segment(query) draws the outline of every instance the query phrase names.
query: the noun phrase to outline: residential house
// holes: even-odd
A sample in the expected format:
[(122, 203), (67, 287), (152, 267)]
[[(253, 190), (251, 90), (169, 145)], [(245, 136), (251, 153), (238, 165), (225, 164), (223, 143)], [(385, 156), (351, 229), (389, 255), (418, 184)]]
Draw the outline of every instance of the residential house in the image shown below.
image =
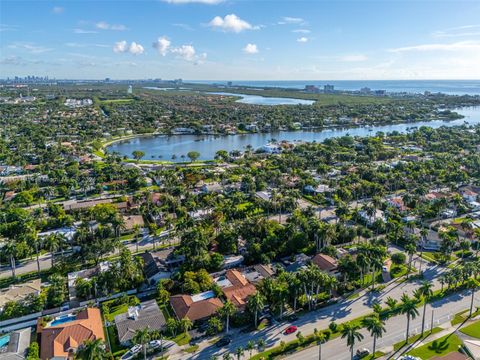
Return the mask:
[(192, 295), (175, 295), (170, 297), (170, 303), (175, 314), (178, 319), (187, 318), (193, 322), (205, 320), (216, 313), (224, 304), (216, 297), (213, 291), (208, 291), (202, 293), (191, 296)]
[(442, 241), (442, 240), (439, 235), (439, 233), (431, 229), (430, 228), (425, 238), (420, 240), (420, 245), (421, 245), (423, 249), (435, 251), (440, 249)]
[(105, 341), (101, 312), (98, 308), (85, 308), (75, 315), (72, 314), (60, 316), (45, 324), (45, 319), (39, 318), (37, 325), (37, 331), (40, 341), (40, 358), (44, 360), (56, 358), (55, 360), (71, 358), (80, 346), (87, 340), (95, 340), (99, 339)]
[(174, 254), (174, 247), (162, 250), (153, 252), (146, 252), (138, 255), (143, 259), (143, 269), (145, 276), (151, 284), (157, 282), (161, 279), (169, 278), (174, 271), (185, 261), (185, 255), (178, 255)]
[(134, 232), (137, 227), (141, 231), (145, 226), (144, 220), (142, 215), (124, 215), (123, 218), (123, 227), (124, 233), (130, 233)]
[(329, 275), (338, 276), (339, 274), (338, 267), (338, 263), (336, 259), (328, 255), (319, 253), (312, 258), (312, 263), (316, 265), (319, 269), (329, 274)]
[(155, 330), (163, 330), (166, 325), (166, 320), (155, 299), (140, 303), (138, 306), (129, 307), (127, 312), (119, 315), (115, 316), (115, 325), (117, 330), (119, 342), (123, 345), (126, 346), (130, 345), (136, 331), (141, 330), (146, 328), (150, 331)]
[(15, 331), (7, 335), (0, 337), (6, 339), (6, 343), (0, 345), (0, 359), (5, 360), (22, 360), (26, 358), (28, 348), (30, 344), (31, 338), (31, 328), (29, 327), (19, 330)]
[(256, 287), (248, 281), (244, 275), (237, 270), (227, 270), (225, 275), (218, 278), (214, 280), (221, 288), (226, 298), (229, 300), (235, 305), (237, 309), (241, 311), (245, 310), (246, 305), (248, 297), (256, 293)]
[(39, 295), (41, 291), (41, 279), (36, 279), (22, 284), (11, 285), (7, 288), (0, 290), (0, 311), (2, 311), (5, 305), (9, 302), (21, 302), (31, 295)]

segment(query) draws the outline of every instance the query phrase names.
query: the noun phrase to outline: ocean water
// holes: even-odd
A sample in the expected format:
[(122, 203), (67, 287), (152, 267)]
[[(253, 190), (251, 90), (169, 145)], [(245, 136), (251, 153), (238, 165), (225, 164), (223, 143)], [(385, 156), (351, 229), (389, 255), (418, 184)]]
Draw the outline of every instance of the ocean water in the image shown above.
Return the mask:
[[(368, 87), (373, 90), (385, 90), (388, 92), (422, 93), (426, 91), (437, 92), (454, 95), (461, 95), (465, 94), (474, 95), (480, 95), (480, 80), (333, 80), (329, 81), (325, 80), (313, 80), (305, 81), (301, 80), (289, 81), (260, 81), (232, 80), (232, 86), (269, 87), (274, 87), (302, 89), (307, 85), (314, 85), (323, 89), (323, 86), (327, 84), (334, 85), (336, 90), (343, 90), (352, 91), (359, 90), (364, 87)], [(212, 84), (221, 84), (226, 85), (228, 80), (221, 81), (207, 80), (194, 80), (190, 81), (186, 80), (185, 82), (193, 83)]]

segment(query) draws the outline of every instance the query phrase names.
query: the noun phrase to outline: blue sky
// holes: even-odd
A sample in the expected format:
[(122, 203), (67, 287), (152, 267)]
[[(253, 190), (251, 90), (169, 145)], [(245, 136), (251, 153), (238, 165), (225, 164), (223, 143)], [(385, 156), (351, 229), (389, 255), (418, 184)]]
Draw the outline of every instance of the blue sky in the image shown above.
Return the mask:
[(44, 1), (24, 1), (2, 0), (0, 7), (0, 77), (34, 75), (62, 78), (91, 79), (175, 78), (192, 79), (277, 80), (392, 79), (480, 79), (480, 1), (424, 1), (420, 0), (346, 1), (202, 0)]

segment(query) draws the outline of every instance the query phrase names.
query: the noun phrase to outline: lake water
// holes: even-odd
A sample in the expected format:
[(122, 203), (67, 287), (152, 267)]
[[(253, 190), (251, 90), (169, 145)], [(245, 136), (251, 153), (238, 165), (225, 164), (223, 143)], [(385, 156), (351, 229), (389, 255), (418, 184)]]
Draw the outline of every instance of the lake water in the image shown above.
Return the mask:
[(264, 105), (268, 105), (272, 106), (277, 105), (312, 105), (316, 101), (309, 100), (290, 98), (268, 97), (261, 96), (257, 95), (253, 95), (239, 94), (223, 92), (211, 92), (210, 94), (241, 97), (241, 99), (235, 101), (237, 102), (247, 104)]
[[(355, 136), (370, 136), (380, 132), (386, 133), (395, 131), (406, 132), (415, 127), (426, 126), (436, 128), (443, 126), (449, 127), (462, 125), (466, 122), (471, 125), (480, 124), (480, 107), (457, 109), (465, 118), (452, 121), (445, 121), (437, 120), (366, 127), (344, 128), (338, 128), (319, 131), (285, 131), (270, 133), (255, 133), (251, 134), (219, 136), (213, 135), (177, 135), (169, 136), (165, 135), (142, 137), (117, 142), (106, 148), (110, 152), (114, 151), (132, 158), (133, 150), (142, 150), (145, 154), (144, 160), (158, 159), (179, 162), (189, 160), (184, 157), (190, 151), (196, 151), (200, 153), (200, 160), (210, 160), (214, 158), (216, 152), (220, 150), (232, 151), (237, 150), (244, 151), (249, 144), (256, 149), (268, 143), (271, 139), (293, 141), (298, 140), (312, 142), (321, 142), (327, 139), (348, 135)], [(172, 155), (176, 155), (177, 159), (172, 159)]]

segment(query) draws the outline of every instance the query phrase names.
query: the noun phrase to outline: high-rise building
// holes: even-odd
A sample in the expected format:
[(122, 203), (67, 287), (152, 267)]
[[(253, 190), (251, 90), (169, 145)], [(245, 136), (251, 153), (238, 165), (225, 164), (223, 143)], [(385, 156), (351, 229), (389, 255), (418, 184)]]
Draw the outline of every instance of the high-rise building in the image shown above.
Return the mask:
[(333, 93), (334, 91), (334, 85), (332, 85), (326, 84), (328, 85), (324, 85), (324, 93)]
[(127, 92), (127, 94), (132, 94), (133, 92), (133, 90), (132, 85), (129, 85)]

